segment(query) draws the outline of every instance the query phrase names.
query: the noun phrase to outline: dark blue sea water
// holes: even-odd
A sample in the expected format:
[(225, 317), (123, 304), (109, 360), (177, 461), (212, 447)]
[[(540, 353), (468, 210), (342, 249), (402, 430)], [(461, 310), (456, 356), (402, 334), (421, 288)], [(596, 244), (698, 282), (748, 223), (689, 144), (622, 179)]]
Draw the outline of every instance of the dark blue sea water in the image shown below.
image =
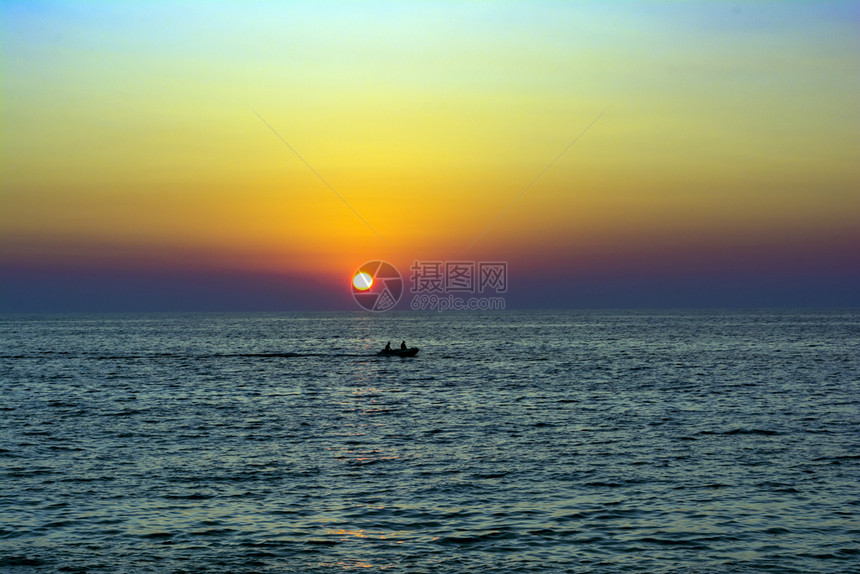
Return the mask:
[[(353, 570), (405, 572), (860, 572), (860, 312), (828, 312), (546, 312), (355, 314), (12, 316), (0, 317), (0, 568), (5, 572), (335, 572)], [(378, 358), (373, 353), (390, 339), (396, 346), (403, 339), (422, 350), (416, 359)]]

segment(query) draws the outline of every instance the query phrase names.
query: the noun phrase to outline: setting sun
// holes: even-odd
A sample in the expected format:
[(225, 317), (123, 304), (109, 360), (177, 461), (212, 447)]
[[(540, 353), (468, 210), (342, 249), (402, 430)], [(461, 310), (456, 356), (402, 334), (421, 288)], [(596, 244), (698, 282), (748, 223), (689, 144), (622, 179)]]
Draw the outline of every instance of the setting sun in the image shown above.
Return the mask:
[(362, 291), (369, 290), (373, 283), (373, 279), (368, 273), (364, 272), (358, 272), (354, 277), (353, 282), (353, 286), (357, 289)]

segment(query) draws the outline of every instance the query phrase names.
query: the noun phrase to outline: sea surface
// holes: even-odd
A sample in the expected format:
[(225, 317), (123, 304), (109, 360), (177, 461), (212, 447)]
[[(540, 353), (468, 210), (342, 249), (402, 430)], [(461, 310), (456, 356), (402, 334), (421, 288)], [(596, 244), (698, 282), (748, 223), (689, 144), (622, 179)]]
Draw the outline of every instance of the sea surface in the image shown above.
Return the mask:
[[(656, 312), (586, 312), (65, 315), (0, 317), (0, 572), (561, 572), (820, 573), (860, 572), (860, 311)], [(374, 356), (389, 339), (395, 347), (402, 339), (422, 351), (413, 359)]]

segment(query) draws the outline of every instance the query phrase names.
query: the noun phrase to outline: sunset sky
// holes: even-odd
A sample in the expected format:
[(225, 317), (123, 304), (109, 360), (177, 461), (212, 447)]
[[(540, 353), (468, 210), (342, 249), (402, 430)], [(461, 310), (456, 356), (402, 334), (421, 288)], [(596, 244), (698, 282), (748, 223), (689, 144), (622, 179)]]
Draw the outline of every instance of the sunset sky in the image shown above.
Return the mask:
[(860, 306), (860, 3), (850, 2), (5, 2), (0, 10), (0, 311), (357, 309), (349, 290), (354, 271), (367, 260), (389, 260), (407, 277), (413, 260), (508, 261), (510, 307)]

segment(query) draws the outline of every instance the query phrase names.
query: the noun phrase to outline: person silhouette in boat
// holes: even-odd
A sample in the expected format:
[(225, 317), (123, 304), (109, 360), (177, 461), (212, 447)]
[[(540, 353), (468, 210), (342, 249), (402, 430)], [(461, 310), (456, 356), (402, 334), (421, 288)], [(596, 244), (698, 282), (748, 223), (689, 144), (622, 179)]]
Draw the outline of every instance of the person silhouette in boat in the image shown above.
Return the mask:
[(407, 350), (407, 346), (406, 345), (405, 340), (401, 342), (400, 350), (403, 351)]
[(391, 347), (391, 342), (389, 341), (386, 345), (384, 349), (387, 352), (392, 350)]

